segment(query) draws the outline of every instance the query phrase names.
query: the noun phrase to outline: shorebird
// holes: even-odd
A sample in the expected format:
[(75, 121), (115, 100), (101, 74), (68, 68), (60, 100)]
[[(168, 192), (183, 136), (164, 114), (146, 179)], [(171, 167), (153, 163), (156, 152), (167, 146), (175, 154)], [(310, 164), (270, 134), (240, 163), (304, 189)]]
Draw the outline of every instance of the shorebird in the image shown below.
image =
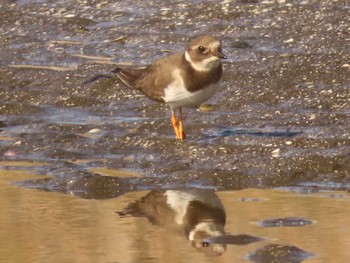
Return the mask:
[(207, 241), (207, 239), (214, 238), (220, 238), (225, 236), (225, 232), (224, 228), (226, 220), (226, 215), (224, 207), (222, 203), (214, 191), (198, 189), (191, 189), (187, 190), (172, 190), (162, 191), (154, 190), (150, 192), (145, 196), (140, 199), (130, 203), (121, 211), (117, 213), (122, 217), (128, 216), (141, 217), (147, 217), (151, 223), (161, 226), (174, 233), (184, 234), (191, 243), (193, 247), (209, 256), (218, 256), (222, 254), (226, 251), (226, 243), (220, 243), (218, 244)]
[(132, 67), (122, 68), (118, 67), (112, 71), (125, 85), (138, 90), (154, 101), (167, 103), (172, 111), (172, 125), (177, 139), (184, 140), (186, 136), (183, 125), (182, 107), (195, 107), (199, 106), (213, 96), (217, 90), (217, 83), (221, 80), (223, 72), (221, 60), (227, 58), (222, 51), (222, 44), (218, 39), (210, 35), (204, 35), (191, 40), (185, 51), (171, 55), (155, 60), (150, 65), (139, 67)]

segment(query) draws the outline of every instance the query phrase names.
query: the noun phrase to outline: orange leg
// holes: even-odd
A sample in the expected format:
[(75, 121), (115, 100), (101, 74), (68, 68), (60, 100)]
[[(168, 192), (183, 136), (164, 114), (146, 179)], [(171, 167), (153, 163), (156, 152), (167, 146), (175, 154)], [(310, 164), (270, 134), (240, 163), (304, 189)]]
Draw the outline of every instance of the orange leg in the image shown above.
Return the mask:
[(172, 124), (176, 137), (176, 139), (180, 139), (180, 135), (178, 127), (178, 123), (174, 112), (172, 112)]
[(183, 125), (182, 112), (182, 108), (180, 108), (179, 112), (180, 116), (179, 125), (179, 132), (180, 138), (181, 140), (186, 139), (186, 135), (184, 131)]
[(177, 121), (176, 117), (174, 112), (172, 112), (172, 125), (174, 129), (176, 135), (176, 139), (180, 139), (182, 140), (186, 138), (186, 137), (183, 126), (182, 115), (182, 110), (180, 107), (179, 114), (179, 121)]

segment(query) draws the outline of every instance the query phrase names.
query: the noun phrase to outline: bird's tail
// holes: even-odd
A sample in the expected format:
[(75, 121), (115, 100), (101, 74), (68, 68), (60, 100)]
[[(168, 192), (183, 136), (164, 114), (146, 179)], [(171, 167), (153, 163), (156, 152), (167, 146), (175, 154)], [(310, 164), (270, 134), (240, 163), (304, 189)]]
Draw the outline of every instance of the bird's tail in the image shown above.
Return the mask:
[(87, 80), (82, 83), (84, 85), (89, 84), (98, 80), (102, 78), (111, 78), (115, 77), (115, 74), (118, 74), (122, 69), (118, 67), (116, 68), (109, 73), (104, 74), (100, 74), (96, 75), (90, 79)]

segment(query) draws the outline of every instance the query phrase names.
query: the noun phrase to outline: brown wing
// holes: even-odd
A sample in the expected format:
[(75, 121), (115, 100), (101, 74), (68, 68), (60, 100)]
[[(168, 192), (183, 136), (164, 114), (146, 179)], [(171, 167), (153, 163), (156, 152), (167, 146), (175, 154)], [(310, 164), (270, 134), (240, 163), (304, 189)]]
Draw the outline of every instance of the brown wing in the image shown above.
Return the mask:
[(135, 88), (135, 81), (140, 78), (140, 77), (146, 73), (147, 73), (148, 69), (149, 66), (143, 66), (145, 67), (131, 68), (117, 68), (112, 71), (112, 72), (117, 74), (118, 78), (126, 85), (132, 88)]
[(158, 73), (157, 71), (157, 67), (153, 65), (148, 65), (150, 66), (135, 68), (118, 68), (114, 70), (118, 77), (123, 83), (129, 87), (138, 89), (151, 99), (156, 101), (163, 102), (162, 98), (164, 95), (164, 88), (159, 86), (157, 82), (157, 77)]
[(170, 207), (168, 205), (166, 201), (166, 197), (164, 196), (164, 192), (155, 190), (153, 190), (144, 196), (140, 199), (130, 203), (121, 211), (117, 213), (122, 217), (129, 215), (135, 217), (146, 217), (151, 223), (162, 226), (172, 225), (174, 221), (175, 214), (174, 210)]
[(182, 54), (176, 54), (174, 55), (165, 57), (161, 59), (157, 60), (152, 64), (148, 66), (143, 67), (131, 68), (116, 68), (113, 72), (117, 74), (118, 78), (126, 85), (130, 87), (135, 88), (139, 90), (144, 93), (148, 97), (156, 101), (163, 102), (164, 90), (173, 80), (172, 73), (181, 60)]

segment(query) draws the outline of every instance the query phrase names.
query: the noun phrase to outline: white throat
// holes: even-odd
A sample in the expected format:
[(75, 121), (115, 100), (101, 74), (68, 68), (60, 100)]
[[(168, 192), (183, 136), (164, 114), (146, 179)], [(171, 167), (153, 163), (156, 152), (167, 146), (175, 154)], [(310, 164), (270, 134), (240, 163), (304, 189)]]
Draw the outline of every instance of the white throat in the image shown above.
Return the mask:
[(214, 224), (216, 223), (212, 222), (208, 221), (210, 222), (202, 222), (196, 225), (194, 229), (191, 230), (188, 237), (190, 241), (191, 241), (195, 240), (195, 236), (196, 232), (201, 231), (205, 232), (206, 233), (210, 236), (222, 236), (224, 233), (224, 226), (219, 224)]
[(188, 52), (186, 50), (185, 54), (185, 58), (191, 65), (196, 71), (205, 72), (207, 72), (214, 68), (215, 68), (220, 65), (220, 60), (218, 57), (214, 56), (212, 56), (203, 60), (199, 62), (194, 62), (191, 58)]

